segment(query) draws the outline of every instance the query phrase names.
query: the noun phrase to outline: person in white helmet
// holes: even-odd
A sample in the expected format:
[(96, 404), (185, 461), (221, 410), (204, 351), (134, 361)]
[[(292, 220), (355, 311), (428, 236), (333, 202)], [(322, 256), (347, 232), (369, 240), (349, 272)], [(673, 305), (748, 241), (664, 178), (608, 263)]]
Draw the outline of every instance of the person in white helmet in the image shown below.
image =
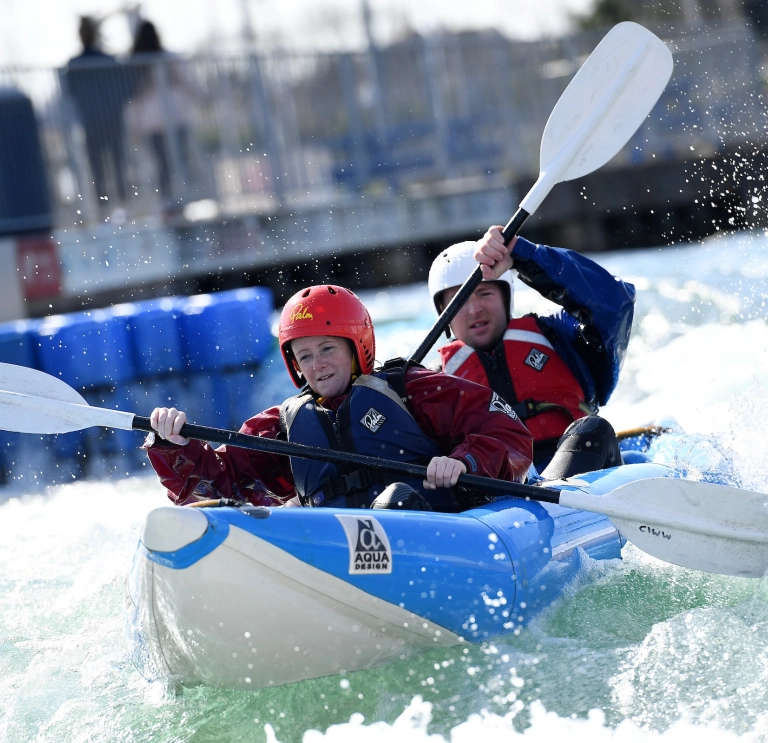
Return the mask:
[[(534, 244), (518, 236), (506, 247), (499, 226), (491, 227), (480, 241), (458, 243), (440, 253), (431, 266), (428, 285), (437, 313), (442, 311), (480, 261), (485, 278), (451, 323), (452, 339), (440, 349), (443, 371), (488, 386), (502, 398), (530, 430), (534, 439), (534, 464), (546, 477), (562, 477), (621, 463), (616, 436), (608, 422), (596, 416), (599, 406), (604, 405), (615, 388), (626, 351), (633, 318), (635, 287), (614, 276), (587, 257), (573, 251)], [(520, 280), (563, 308), (548, 316), (514, 317), (514, 268)]]

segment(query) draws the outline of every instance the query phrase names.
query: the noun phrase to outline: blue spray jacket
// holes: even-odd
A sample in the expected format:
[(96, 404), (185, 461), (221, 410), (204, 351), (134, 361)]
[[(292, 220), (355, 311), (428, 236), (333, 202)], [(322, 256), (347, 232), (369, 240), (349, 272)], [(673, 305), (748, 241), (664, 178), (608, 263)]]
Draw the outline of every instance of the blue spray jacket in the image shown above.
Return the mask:
[(519, 237), (513, 249), (514, 267), (520, 280), (563, 309), (555, 313), (538, 318), (540, 327), (558, 353), (578, 379), (589, 403), (596, 407), (606, 404), (616, 386), (627, 348), (634, 314), (635, 286), (612, 275), (588, 257), (570, 250), (534, 244)]

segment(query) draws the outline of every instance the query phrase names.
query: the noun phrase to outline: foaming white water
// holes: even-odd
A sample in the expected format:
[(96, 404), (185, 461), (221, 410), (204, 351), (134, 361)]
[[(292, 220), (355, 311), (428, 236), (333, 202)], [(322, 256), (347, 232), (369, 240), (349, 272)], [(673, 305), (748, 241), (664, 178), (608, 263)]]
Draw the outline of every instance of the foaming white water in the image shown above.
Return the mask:
[(22, 600), (11, 612), (2, 614), (4, 629), (14, 632), (23, 632), (40, 626), (40, 621), (52, 625), (61, 626), (95, 595), (115, 580), (115, 576), (123, 572), (137, 542), (139, 526), (149, 509), (162, 503), (158, 493), (148, 486), (150, 480), (143, 478), (109, 482), (83, 482), (51, 489), (48, 493), (10, 499), (3, 505), (0, 523), (0, 563), (3, 567), (2, 582), (12, 584)]
[[(378, 743), (476, 743), (481, 740), (485, 743), (551, 743), (555, 741), (588, 741), (592, 743), (630, 743), (656, 741), (667, 743), (687, 743), (694, 737), (700, 743), (731, 743), (743, 739), (733, 733), (715, 728), (704, 728), (681, 719), (663, 733), (649, 733), (630, 720), (623, 721), (616, 728), (606, 725), (604, 712), (597, 709), (590, 711), (586, 719), (561, 717), (552, 712), (547, 712), (543, 704), (535, 702), (530, 705), (530, 724), (522, 733), (516, 729), (514, 722), (519, 710), (514, 710), (503, 716), (485, 711), (470, 716), (468, 720), (452, 729), (448, 737), (427, 732), (432, 718), (432, 705), (417, 695), (411, 703), (392, 725), (380, 721), (366, 726), (361, 715), (354, 715), (348, 723), (332, 726), (324, 733), (317, 731), (306, 731), (302, 743)], [(268, 743), (277, 743), (278, 740), (270, 726), (267, 731)]]
[[(76, 739), (72, 732), (80, 725), (104, 730), (102, 717), (136, 691), (133, 669), (126, 673), (126, 653), (121, 609), (122, 583), (138, 539), (138, 530), (148, 510), (162, 503), (162, 496), (147, 477), (111, 482), (80, 482), (10, 499), (0, 506), (0, 647), (0, 699), (0, 740), (11, 741)], [(102, 702), (94, 705), (94, 698), (101, 696)]]
[(738, 325), (706, 325), (692, 328), (659, 349), (631, 349), (624, 378), (611, 403), (610, 413), (627, 418), (639, 415), (651, 418), (662, 410), (676, 418), (685, 429), (708, 433), (723, 432), (741, 416), (743, 408), (759, 402), (768, 383), (768, 325), (761, 319)]
[(608, 268), (638, 285), (638, 299), (632, 335), (620, 382), (611, 400), (601, 413), (619, 429), (665, 418), (674, 418), (687, 433), (715, 436), (720, 446), (730, 452), (746, 484), (761, 491), (768, 480), (768, 437), (765, 423), (768, 416), (768, 325), (766, 319), (768, 261), (766, 233), (760, 232), (713, 238), (701, 246), (687, 246), (658, 253), (658, 260), (648, 261), (649, 250), (612, 257), (606, 262)]

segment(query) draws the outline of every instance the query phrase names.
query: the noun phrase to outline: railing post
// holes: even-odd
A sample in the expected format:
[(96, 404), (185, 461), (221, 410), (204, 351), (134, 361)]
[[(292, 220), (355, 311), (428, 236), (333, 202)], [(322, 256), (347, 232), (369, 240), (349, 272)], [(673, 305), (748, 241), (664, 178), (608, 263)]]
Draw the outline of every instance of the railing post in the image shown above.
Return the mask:
[(249, 57), (251, 88), (256, 109), (255, 114), (259, 115), (263, 123), (263, 130), (265, 145), (271, 177), (271, 188), (280, 203), (282, 203), (284, 192), (284, 183), (281, 176), (283, 171), (281, 154), (276, 134), (276, 127), (271, 104), (264, 80), (261, 57), (251, 53)]

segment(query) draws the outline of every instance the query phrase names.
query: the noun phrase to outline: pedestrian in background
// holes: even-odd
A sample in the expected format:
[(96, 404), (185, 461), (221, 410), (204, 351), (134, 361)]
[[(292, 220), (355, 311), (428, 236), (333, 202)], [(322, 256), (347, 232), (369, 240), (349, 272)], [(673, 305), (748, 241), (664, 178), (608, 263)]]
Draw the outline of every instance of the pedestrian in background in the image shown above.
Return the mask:
[(150, 145), (156, 167), (159, 191), (164, 201), (166, 211), (179, 209), (179, 201), (188, 180), (189, 144), (189, 132), (192, 121), (192, 102), (191, 87), (185, 77), (184, 72), (175, 56), (163, 48), (158, 31), (151, 21), (142, 20), (137, 28), (131, 56), (131, 64), (136, 86), (136, 93), (128, 107), (127, 118), (132, 132)]
[(124, 202), (126, 195), (125, 168), (125, 132), (123, 114), (125, 103), (130, 95), (130, 86), (124, 70), (114, 57), (103, 52), (100, 47), (99, 23), (92, 17), (84, 16), (80, 19), (79, 34), (83, 47), (81, 54), (71, 59), (62, 73), (61, 80), (63, 93), (72, 103), (84, 133), (90, 173), (97, 197), (104, 201), (116, 197)]

